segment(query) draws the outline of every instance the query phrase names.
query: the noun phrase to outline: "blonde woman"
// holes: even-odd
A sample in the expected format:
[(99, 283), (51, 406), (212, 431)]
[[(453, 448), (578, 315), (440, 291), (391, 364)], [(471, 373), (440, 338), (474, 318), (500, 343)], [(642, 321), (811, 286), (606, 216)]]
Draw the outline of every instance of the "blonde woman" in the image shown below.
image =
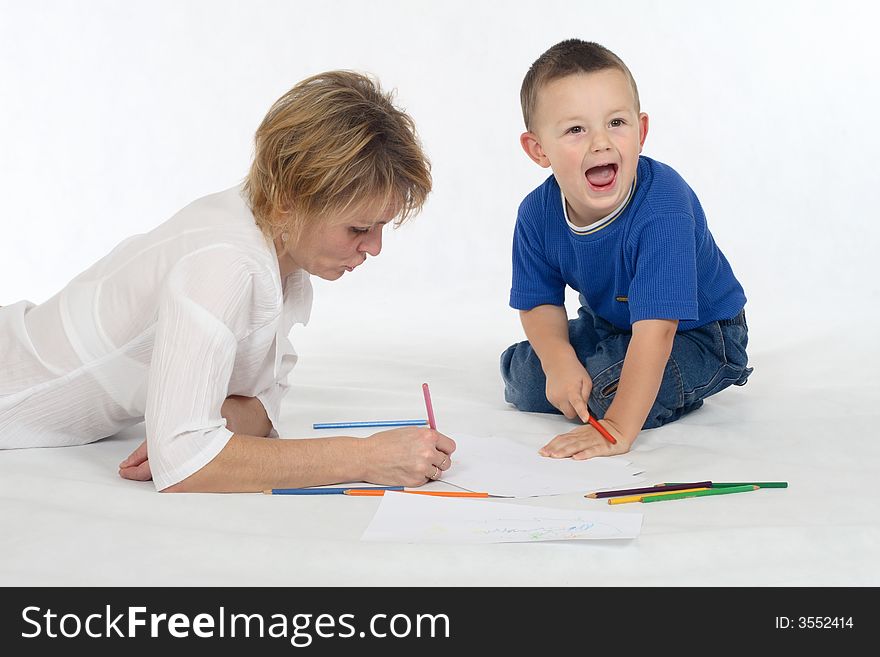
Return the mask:
[(331, 71), (302, 81), (273, 104), (256, 133), (254, 162), (243, 185), (196, 200), (149, 233), (128, 238), (41, 306), (24, 301), (0, 309), (0, 449), (80, 445), (109, 436), (144, 420), (147, 440), (119, 465), (122, 478), (153, 481), (157, 490), (175, 492), (233, 492), (360, 481), (418, 487), (450, 468), (453, 440), (431, 429), (405, 428), (377, 433), (367, 439), (340, 437), (274, 441), (281, 402), (296, 356), (287, 337), (294, 323), (307, 323), (312, 299), (310, 275), (334, 281), (381, 252), (383, 227), (392, 221), (397, 226), (420, 210), (431, 188), (430, 166), (418, 142), (413, 122), (371, 78), (349, 71)]

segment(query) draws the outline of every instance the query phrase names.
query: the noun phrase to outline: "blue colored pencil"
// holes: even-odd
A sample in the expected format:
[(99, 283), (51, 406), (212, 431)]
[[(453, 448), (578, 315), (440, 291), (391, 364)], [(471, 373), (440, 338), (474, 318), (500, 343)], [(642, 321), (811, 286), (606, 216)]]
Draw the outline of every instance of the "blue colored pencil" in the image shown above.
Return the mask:
[(265, 494), (282, 495), (316, 495), (345, 494), (346, 491), (355, 490), (385, 490), (400, 491), (405, 490), (403, 486), (360, 487), (356, 486), (340, 487), (312, 488), (285, 488), (266, 490), (262, 491)]
[(351, 428), (374, 427), (409, 426), (419, 426), (428, 424), (427, 420), (417, 419), (411, 420), (398, 420), (376, 421), (343, 422), (335, 423), (317, 423), (313, 424), (313, 429), (328, 429)]

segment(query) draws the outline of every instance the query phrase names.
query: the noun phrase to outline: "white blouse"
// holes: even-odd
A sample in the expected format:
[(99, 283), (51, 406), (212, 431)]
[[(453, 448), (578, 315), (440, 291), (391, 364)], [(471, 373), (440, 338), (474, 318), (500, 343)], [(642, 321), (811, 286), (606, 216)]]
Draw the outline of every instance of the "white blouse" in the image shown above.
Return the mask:
[(228, 395), (258, 397), (276, 428), (282, 399), (288, 387), (287, 377), (297, 358), (287, 337), (294, 323), (308, 323), (313, 293), (307, 272), (295, 271), (282, 284), (275, 248), (257, 226), (239, 186), (197, 200), (148, 233), (127, 239), (40, 306), (24, 301), (0, 308), (0, 448), (45, 447), (85, 444), (117, 433), (123, 428), (144, 421), (150, 464), (156, 490), (161, 490), (188, 477), (212, 460), (224, 448), (232, 434), (219, 410)]

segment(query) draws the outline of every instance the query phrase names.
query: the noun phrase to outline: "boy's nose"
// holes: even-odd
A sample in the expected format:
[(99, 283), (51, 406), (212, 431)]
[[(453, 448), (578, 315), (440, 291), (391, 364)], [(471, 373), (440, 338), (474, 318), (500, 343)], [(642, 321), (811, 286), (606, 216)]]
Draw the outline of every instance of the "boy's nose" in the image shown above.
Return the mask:
[(591, 152), (596, 153), (611, 149), (611, 143), (604, 131), (599, 131), (594, 133), (591, 143)]

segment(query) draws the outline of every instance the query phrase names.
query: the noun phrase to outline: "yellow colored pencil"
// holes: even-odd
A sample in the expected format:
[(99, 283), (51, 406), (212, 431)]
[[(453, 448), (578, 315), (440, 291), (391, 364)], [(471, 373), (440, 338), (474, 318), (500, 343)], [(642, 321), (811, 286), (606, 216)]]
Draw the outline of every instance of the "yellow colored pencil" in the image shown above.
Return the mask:
[[(644, 494), (610, 498), (608, 500), (608, 504), (617, 504), (637, 502), (641, 502), (643, 497), (644, 497), (650, 493), (642, 493)], [(682, 493), (708, 490), (707, 486), (699, 488), (695, 488), (671, 491), (652, 493), (649, 495), (656, 496)]]

